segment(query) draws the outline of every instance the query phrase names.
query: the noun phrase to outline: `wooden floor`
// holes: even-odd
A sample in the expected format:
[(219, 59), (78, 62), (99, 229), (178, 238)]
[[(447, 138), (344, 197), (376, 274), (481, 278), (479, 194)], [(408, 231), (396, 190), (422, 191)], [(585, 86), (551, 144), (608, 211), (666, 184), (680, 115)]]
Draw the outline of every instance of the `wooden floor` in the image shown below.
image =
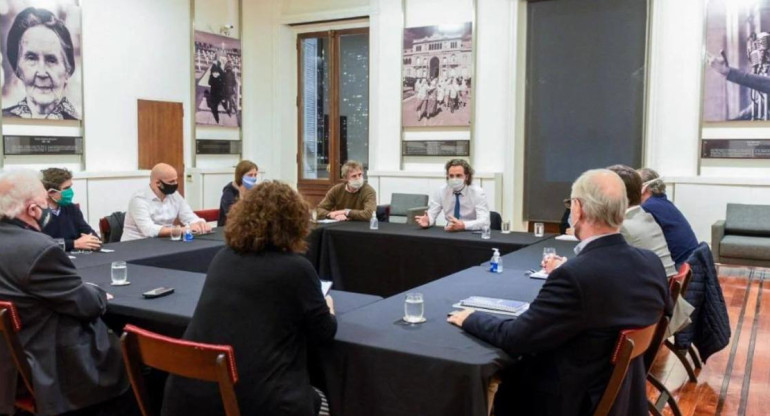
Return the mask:
[[(697, 383), (688, 382), (687, 375), (682, 365), (674, 355), (669, 353), (667, 348), (662, 348), (652, 372), (674, 393), (684, 416), (695, 416), (714, 415), (721, 416), (744, 415), (770, 415), (770, 281), (765, 285), (765, 279), (770, 280), (770, 269), (722, 266), (718, 272), (728, 310), (732, 332), (730, 346), (711, 356), (700, 372)], [(652, 388), (648, 386), (649, 397), (654, 398)], [(667, 406), (665, 415), (672, 415)]]

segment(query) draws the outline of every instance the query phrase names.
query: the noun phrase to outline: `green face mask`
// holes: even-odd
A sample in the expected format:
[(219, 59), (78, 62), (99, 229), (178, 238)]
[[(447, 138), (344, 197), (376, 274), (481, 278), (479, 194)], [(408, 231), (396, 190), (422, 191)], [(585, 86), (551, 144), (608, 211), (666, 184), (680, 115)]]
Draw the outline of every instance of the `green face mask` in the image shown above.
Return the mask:
[(72, 188), (71, 188), (61, 191), (61, 197), (59, 201), (57, 203), (62, 206), (66, 206), (72, 204), (73, 199), (74, 195), (74, 192)]

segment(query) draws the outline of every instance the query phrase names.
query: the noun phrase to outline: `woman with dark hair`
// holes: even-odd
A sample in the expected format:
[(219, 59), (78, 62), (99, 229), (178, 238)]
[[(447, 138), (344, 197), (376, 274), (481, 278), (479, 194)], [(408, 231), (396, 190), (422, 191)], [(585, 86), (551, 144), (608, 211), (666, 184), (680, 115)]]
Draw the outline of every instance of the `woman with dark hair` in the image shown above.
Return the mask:
[(16, 76), (23, 82), (26, 92), (26, 97), (16, 104), (3, 110), (3, 116), (25, 118), (69, 120), (76, 120), (80, 118), (75, 108), (64, 95), (69, 79), (75, 71), (75, 59), (73, 43), (69, 31), (61, 20), (48, 10), (39, 8), (30, 7), (25, 9), (17, 15), (8, 33), (6, 51), (8, 61)]
[(220, 207), (218, 221), (218, 226), (222, 226), (226, 224), (228, 212), (234, 203), (248, 190), (257, 184), (258, 166), (254, 163), (248, 160), (243, 160), (236, 165), (234, 181), (230, 182), (224, 187), (220, 203)]
[[(211, 262), (201, 296), (184, 338), (190, 341), (230, 345), (234, 348), (239, 380), (235, 387), (241, 413), (245, 415), (282, 416), (316, 416), (320, 408), (320, 398), (310, 384), (307, 366), (307, 347), (332, 341), (337, 329), (331, 298), (324, 299), (318, 277), (313, 267), (301, 253), (306, 249), (305, 239), (309, 232), (309, 207), (298, 193), (285, 183), (263, 182), (244, 195), (239, 203), (233, 206), (225, 230), (225, 246)], [(223, 415), (223, 409), (217, 384), (170, 376), (166, 386), (162, 415)]]

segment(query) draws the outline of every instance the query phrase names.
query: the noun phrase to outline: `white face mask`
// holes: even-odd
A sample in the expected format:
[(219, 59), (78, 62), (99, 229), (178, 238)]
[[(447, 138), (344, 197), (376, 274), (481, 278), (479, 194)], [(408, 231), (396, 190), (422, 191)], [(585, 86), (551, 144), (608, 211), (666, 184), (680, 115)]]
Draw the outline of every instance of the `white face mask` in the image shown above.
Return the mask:
[(348, 186), (353, 190), (357, 190), (361, 188), (362, 187), (364, 183), (364, 178), (360, 178), (356, 180), (351, 180), (348, 182)]
[(448, 185), (456, 192), (458, 192), (462, 190), (465, 185), (465, 183), (464, 179), (458, 178), (452, 178), (447, 180)]

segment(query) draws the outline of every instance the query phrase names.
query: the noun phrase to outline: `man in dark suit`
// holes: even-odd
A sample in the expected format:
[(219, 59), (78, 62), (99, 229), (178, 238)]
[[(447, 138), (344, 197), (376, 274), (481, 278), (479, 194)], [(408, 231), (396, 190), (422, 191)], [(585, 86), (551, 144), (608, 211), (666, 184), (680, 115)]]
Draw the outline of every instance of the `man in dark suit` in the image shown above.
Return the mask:
[[(572, 186), (571, 205), (571, 224), (580, 243), (576, 248), (577, 256), (563, 264), (552, 272), (528, 310), (517, 319), (502, 319), (492, 315), (465, 310), (449, 317), (448, 321), (515, 356), (524, 355), (524, 360), (505, 372), (495, 400), (495, 414), (501, 416), (514, 414), (539, 415), (591, 415), (599, 401), (611, 374), (610, 358), (620, 330), (648, 326), (655, 323), (670, 306), (667, 278), (661, 262), (654, 253), (629, 246), (618, 232), (623, 221), (627, 203), (625, 187), (621, 179), (613, 172), (606, 170), (586, 171)], [(628, 416), (647, 415), (644, 366), (641, 357), (633, 362), (613, 408), (612, 414)]]
[[(81, 409), (107, 401), (128, 391), (128, 384), (122, 361), (119, 341), (100, 318), (107, 308), (108, 295), (96, 286), (84, 284), (69, 258), (53, 239), (40, 231), (50, 219), (47, 197), (38, 173), (31, 171), (14, 171), (0, 176), (0, 299), (13, 302), (18, 309), (22, 325), (18, 336), (31, 368), (38, 414), (53, 415)], [(13, 404), (17, 386), (17, 373), (4, 344), (0, 342), (0, 414), (13, 414)], [(122, 412), (102, 413), (116, 415)]]

